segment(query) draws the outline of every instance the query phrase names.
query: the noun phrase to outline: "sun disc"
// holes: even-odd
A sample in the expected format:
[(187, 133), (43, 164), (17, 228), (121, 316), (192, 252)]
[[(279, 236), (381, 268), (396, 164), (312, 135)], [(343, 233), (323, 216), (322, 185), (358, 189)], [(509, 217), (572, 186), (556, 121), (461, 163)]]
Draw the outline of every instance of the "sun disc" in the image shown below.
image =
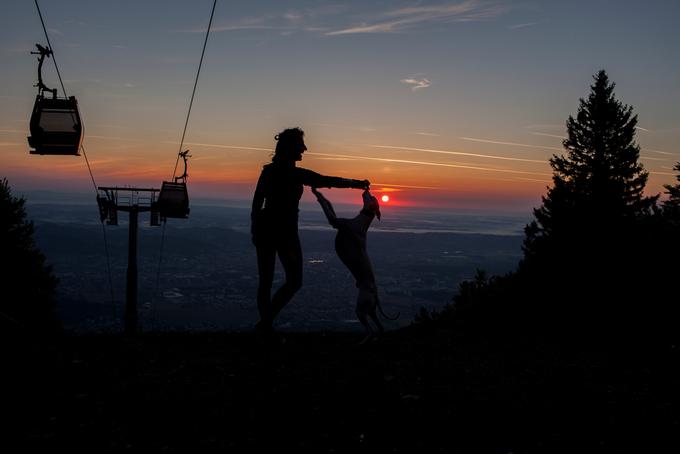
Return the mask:
[(383, 195), (381, 198), (382, 202), (387, 203), (390, 199), (388, 195)]

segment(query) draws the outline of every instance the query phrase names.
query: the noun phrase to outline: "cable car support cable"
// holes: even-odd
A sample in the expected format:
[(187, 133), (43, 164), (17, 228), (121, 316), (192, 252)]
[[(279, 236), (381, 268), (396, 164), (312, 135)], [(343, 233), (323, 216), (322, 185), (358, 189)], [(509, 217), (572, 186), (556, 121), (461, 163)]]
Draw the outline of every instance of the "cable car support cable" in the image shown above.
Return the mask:
[[(191, 96), (177, 157), (173, 171), (172, 180), (176, 182), (179, 179), (186, 180), (187, 174), (187, 166), (188, 150), (182, 151), (194, 100), (206, 49), (216, 6), (218, 0), (214, 0), (213, 3), (200, 58)], [(160, 286), (160, 277), (164, 246), (165, 242), (165, 235), (167, 222), (163, 222), (162, 230), (156, 281), (156, 288), (154, 294), (158, 294)], [(184, 159), (184, 171), (183, 175), (179, 177), (175, 177), (180, 157)], [(155, 313), (155, 309), (152, 306), (152, 313)], [(164, 186), (167, 184), (164, 181)]]
[[(52, 58), (64, 96), (67, 97), (67, 94), (54, 53), (39, 4), (37, 0), (34, 1), (41, 23), (47, 43), (49, 52)], [(106, 231), (103, 221), (102, 226), (104, 245), (105, 250), (111, 301), (114, 308), (115, 308), (115, 303), (113, 289), (113, 284), (111, 272), (110, 257), (106, 232)], [(84, 145), (81, 142), (80, 147), (86, 162), (87, 169), (96, 193), (98, 196), (98, 188), (86, 152)], [(40, 76), (39, 84), (43, 87), (42, 80)], [(54, 90), (52, 94), (56, 95), (56, 90)]]

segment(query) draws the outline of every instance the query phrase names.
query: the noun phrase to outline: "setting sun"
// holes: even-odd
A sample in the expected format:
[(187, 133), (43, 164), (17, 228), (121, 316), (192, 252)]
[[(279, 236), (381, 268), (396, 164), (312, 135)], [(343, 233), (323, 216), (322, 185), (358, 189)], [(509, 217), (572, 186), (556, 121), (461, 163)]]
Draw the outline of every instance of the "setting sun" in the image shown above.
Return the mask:
[(382, 202), (386, 203), (389, 202), (390, 198), (388, 195), (383, 195), (381, 198)]

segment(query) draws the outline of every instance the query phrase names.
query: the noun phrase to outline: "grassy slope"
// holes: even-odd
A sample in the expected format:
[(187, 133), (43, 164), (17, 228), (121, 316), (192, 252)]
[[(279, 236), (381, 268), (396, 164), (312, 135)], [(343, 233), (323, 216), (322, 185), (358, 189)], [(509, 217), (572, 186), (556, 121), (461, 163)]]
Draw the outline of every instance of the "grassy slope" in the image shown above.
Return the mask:
[(449, 332), (423, 333), (402, 329), (367, 347), (358, 347), (359, 334), (327, 333), (288, 333), (284, 344), (264, 345), (253, 333), (223, 333), (147, 334), (131, 340), (109, 335), (66, 337), (50, 347), (24, 347), (31, 352), (9, 355), (9, 386), (5, 386), (5, 415), (10, 415), (9, 440), (17, 440), (23, 449), (61, 448), (94, 452), (131, 448), (167, 452), (193, 450), (199, 452), (218, 450), (254, 451), (272, 443), (283, 449), (317, 452), (449, 452), (455, 447), (484, 452), (553, 452), (575, 447), (575, 452), (628, 449), (635, 443), (657, 443), (678, 428), (678, 374), (672, 366), (680, 360), (677, 349), (670, 348), (655, 358), (610, 358), (595, 352), (561, 353), (553, 348), (493, 349), (481, 342), (466, 342)]

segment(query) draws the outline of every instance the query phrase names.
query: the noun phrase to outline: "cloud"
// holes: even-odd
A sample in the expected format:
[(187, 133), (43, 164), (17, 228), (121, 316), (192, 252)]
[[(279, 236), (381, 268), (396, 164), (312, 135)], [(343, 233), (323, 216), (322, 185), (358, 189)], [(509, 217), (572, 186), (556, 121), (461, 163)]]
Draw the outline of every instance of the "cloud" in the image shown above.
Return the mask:
[(543, 136), (547, 137), (563, 139), (567, 139), (567, 137), (562, 135), (552, 134), (537, 132), (530, 132), (530, 134), (539, 136)]
[(651, 157), (647, 156), (640, 156), (640, 159), (646, 160), (659, 161), (668, 161), (668, 159)]
[(406, 79), (401, 79), (400, 82), (407, 84), (412, 85), (411, 89), (414, 91), (425, 88), (429, 87), (431, 85), (431, 81), (425, 78), (417, 79), (413, 78), (410, 78)]
[[(319, 33), (328, 31), (330, 28), (317, 22), (328, 16), (337, 15), (348, 8), (342, 5), (322, 5), (308, 8), (297, 11), (291, 10), (287, 10), (284, 12), (265, 14), (255, 17), (245, 17), (220, 23), (216, 23), (211, 29), (212, 32), (218, 32), (248, 30), (279, 30), (287, 35), (291, 34), (296, 31), (300, 31), (315, 32)], [(178, 30), (179, 32), (188, 33), (205, 33), (208, 27), (203, 25), (199, 27), (190, 29)]]
[[(197, 146), (210, 148), (229, 149), (247, 150), (262, 151), (272, 152), (275, 150), (268, 148), (264, 148), (230, 145), (214, 144), (198, 143), (184, 142), (184, 145), (191, 146)], [(173, 144), (179, 144), (179, 142), (166, 141), (162, 143)]]
[(345, 125), (325, 123), (310, 123), (313, 125), (325, 127), (334, 128), (354, 130), (362, 132), (375, 132), (376, 130), (375, 128), (367, 126)]
[(644, 148), (644, 151), (656, 153), (666, 155), (673, 155), (673, 153), (669, 152), (652, 149), (646, 148)]
[(415, 132), (416, 135), (419, 135), (431, 137), (437, 137), (441, 136), (439, 134), (424, 132)]
[(443, 150), (430, 149), (414, 148), (397, 146), (379, 145), (367, 145), (376, 148), (393, 149), (424, 152), (438, 154), (444, 154), (462, 156), (477, 157), (489, 159), (493, 159), (513, 161), (528, 162), (546, 164), (547, 160), (538, 160), (519, 158), (477, 154), (472, 153)]
[[(374, 182), (370, 185), (375, 186), (396, 187), (396, 188), (419, 189), (431, 189), (438, 190), (442, 189), (446, 189), (441, 187), (425, 186), (406, 185), (378, 182)], [(382, 189), (385, 190), (385, 188)]]
[[(271, 15), (267, 15), (268, 16), (242, 18), (220, 24), (216, 24), (211, 27), (211, 32), (233, 31), (242, 30), (273, 29), (280, 29), (285, 28), (285, 26), (268, 24), (273, 21), (274, 17)], [(207, 26), (202, 26), (197, 28), (179, 30), (179, 32), (190, 33), (205, 33), (207, 30)]]
[(526, 126), (527, 129), (559, 129), (564, 130), (565, 126), (564, 124), (531, 124)]
[(514, 177), (515, 180), (528, 181), (544, 183), (550, 183), (553, 181), (549, 180), (543, 179), (538, 179), (522, 177)]
[(522, 23), (513, 25), (508, 27), (509, 29), (514, 30), (529, 27), (538, 24), (538, 22), (531, 22), (529, 23)]
[(372, 20), (354, 26), (328, 32), (325, 34), (331, 36), (369, 33), (392, 33), (414, 28), (425, 25), (440, 23), (466, 22), (490, 20), (506, 12), (508, 8), (502, 5), (488, 3), (477, 0), (467, 0), (462, 2), (433, 5), (422, 5), (397, 9), (382, 14)]
[(446, 163), (423, 161), (404, 160), (400, 159), (380, 158), (364, 156), (334, 154), (311, 152), (307, 152), (306, 155), (318, 156), (335, 157), (350, 158), (375, 161), (384, 162), (431, 166), (454, 168), (494, 172), (546, 176), (550, 176), (551, 174), (546, 173), (523, 171), (501, 168), (491, 168), (476, 166), (471, 166), (466, 164)]
[(92, 135), (88, 134), (87, 133), (86, 138), (90, 139), (105, 140), (123, 141), (130, 142), (136, 142), (141, 143), (139, 140), (133, 139), (126, 137), (114, 136), (110, 136)]
[[(248, 30), (275, 30), (288, 34), (298, 31), (322, 33), (329, 36), (369, 33), (385, 33), (398, 32), (419, 27), (457, 22), (467, 22), (491, 20), (506, 12), (509, 8), (501, 4), (484, 0), (465, 0), (435, 5), (421, 5), (395, 9), (378, 13), (369, 13), (365, 9), (355, 13), (362, 15), (357, 24), (342, 26), (350, 21), (346, 16), (349, 7), (341, 5), (327, 5), (297, 10), (289, 10), (252, 17), (239, 18), (214, 24), (211, 30), (217, 32)], [(176, 31), (186, 33), (206, 33), (206, 24), (196, 27)], [(370, 2), (366, 2), (364, 8), (370, 7)]]
[(469, 141), (501, 145), (515, 146), (529, 148), (545, 149), (549, 150), (564, 151), (562, 148), (536, 145), (516, 143), (512, 142), (507, 142), (499, 141), (484, 139), (464, 137), (458, 137), (459, 139)]

